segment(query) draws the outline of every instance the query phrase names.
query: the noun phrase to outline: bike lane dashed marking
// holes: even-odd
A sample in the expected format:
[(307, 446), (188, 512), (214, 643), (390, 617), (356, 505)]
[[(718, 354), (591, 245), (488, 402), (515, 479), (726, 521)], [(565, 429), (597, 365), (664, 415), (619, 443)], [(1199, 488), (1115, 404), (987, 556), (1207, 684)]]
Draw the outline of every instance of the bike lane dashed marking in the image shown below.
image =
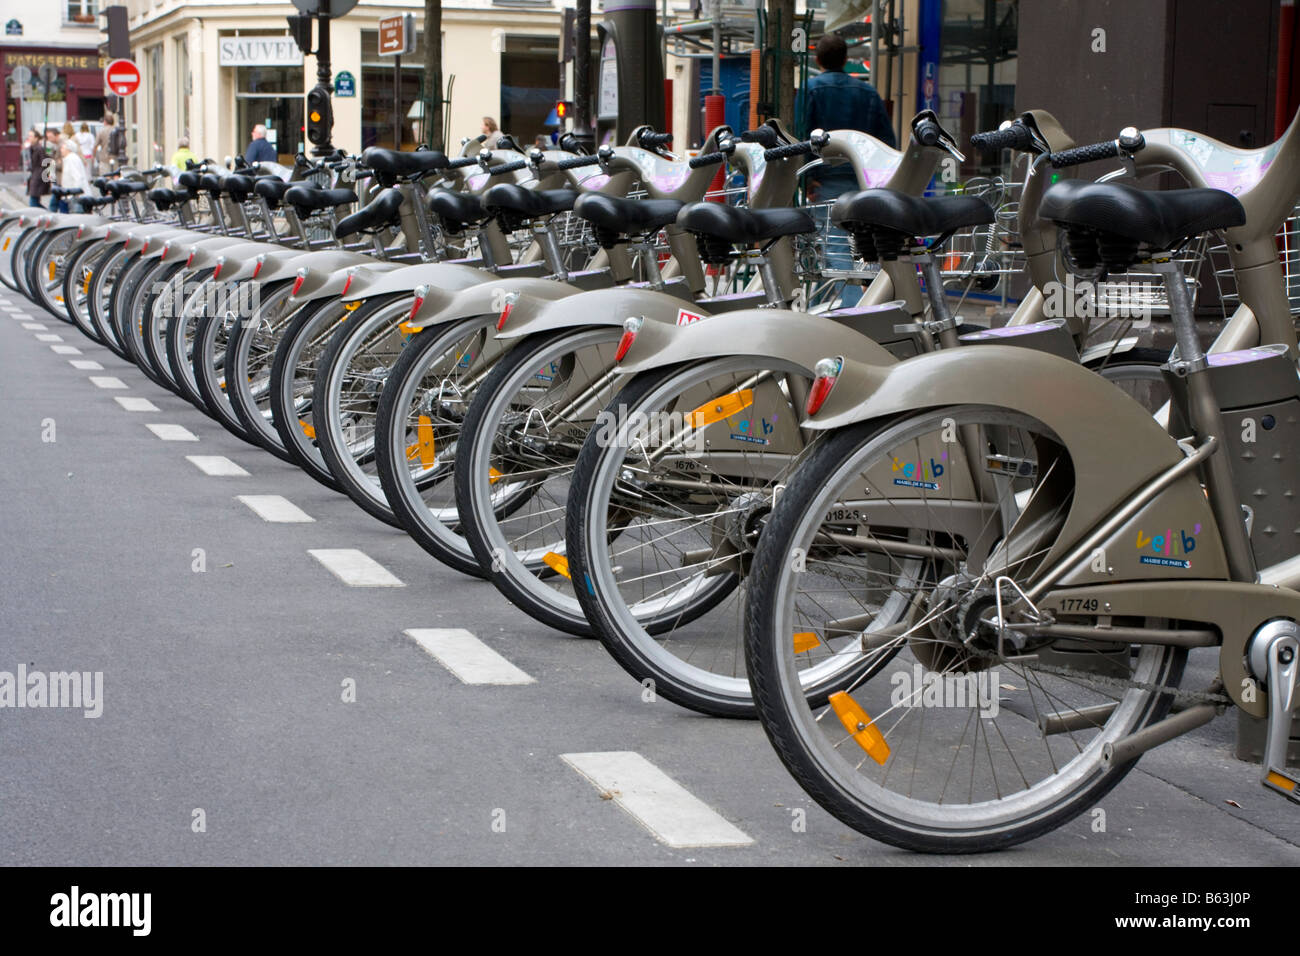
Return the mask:
[(358, 549), (309, 549), (308, 553), (345, 584), (355, 587), (405, 587), (404, 583), (379, 563)]
[(638, 752), (561, 753), (561, 759), (595, 786), (602, 798), (616, 803), (660, 841), (675, 848), (745, 846), (754, 844), (754, 839), (729, 822), (702, 800), (696, 797)]
[(265, 521), (279, 523), (304, 523), (316, 520), (283, 497), (276, 495), (243, 495), (235, 497)]
[(52, 333), (47, 333), (45, 334), (38, 334), (34, 337), (39, 341), (44, 342), (63, 342), (63, 338), (59, 335)]
[(23, 329), (35, 331), (45, 331), (48, 327), (44, 324), (36, 322), (23, 322), (22, 327)]
[(51, 345), (50, 348), (55, 354), (66, 355), (76, 355), (83, 354), (79, 348), (69, 345)]
[(198, 437), (181, 425), (175, 424), (161, 424), (153, 423), (145, 426), (160, 439), (166, 441), (199, 441)]
[(403, 631), (463, 683), (477, 685), (519, 685), (536, 683), (535, 679), (477, 638), (470, 631), (460, 628), (430, 628), (426, 629), (408, 629)]
[(91, 376), (89, 381), (97, 387), (105, 389), (124, 389), (128, 387), (121, 379), (113, 376)]
[(104, 366), (97, 361), (89, 360), (69, 360), (69, 364), (76, 369), (81, 370), (103, 370)]
[(205, 474), (213, 476), (229, 477), (248, 476), (249, 472), (225, 456), (207, 456), (189, 455), (185, 457)]
[(114, 400), (127, 411), (161, 411), (158, 407), (148, 399), (143, 397), (129, 396), (114, 396)]

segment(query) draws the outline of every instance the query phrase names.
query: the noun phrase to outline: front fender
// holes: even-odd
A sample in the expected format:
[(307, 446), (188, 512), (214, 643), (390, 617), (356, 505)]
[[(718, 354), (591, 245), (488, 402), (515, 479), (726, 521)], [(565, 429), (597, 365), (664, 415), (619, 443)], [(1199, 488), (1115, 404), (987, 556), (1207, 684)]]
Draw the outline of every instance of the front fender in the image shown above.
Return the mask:
[[(1105, 379), (1075, 363), (1044, 352), (1008, 346), (992, 345), (935, 351), (892, 365), (869, 365), (847, 359), (823, 408), (803, 425), (812, 429), (832, 429), (935, 407), (958, 405), (982, 405), (1010, 409), (1034, 417), (1055, 432), (1069, 451), (1075, 472), (1072, 505), (1063, 527), (1042, 565), (1048, 568), (1107, 513), (1184, 457), (1177, 444), (1142, 406)], [(1199, 491), (1186, 501), (1208, 508)], [(1183, 482), (1196, 482), (1195, 475), (1184, 475)], [(1209, 516), (1201, 518), (1209, 529)]]
[(581, 291), (577, 287), (556, 280), (533, 278), (511, 278), (491, 277), (489, 281), (455, 291), (445, 298), (433, 297), (427, 299), (411, 318), (412, 323), (422, 327), (440, 324), (478, 315), (495, 315), (501, 312), (507, 295), (516, 294), (519, 302), (536, 301), (546, 302), (575, 295)]
[(498, 337), (511, 338), (570, 327), (606, 325), (621, 326), (629, 316), (642, 316), (657, 323), (675, 324), (679, 312), (684, 308), (693, 313), (708, 316), (709, 312), (671, 294), (642, 288), (623, 287), (592, 290), (546, 300), (522, 295), (512, 308), (509, 321)]
[(347, 271), (352, 266), (365, 264), (366, 269), (358, 271), (354, 284), (373, 281), (375, 274), (391, 272), (403, 267), (399, 264), (382, 261), (354, 252), (338, 250), (323, 250), (302, 255), (296, 262), (296, 272), (304, 278), (297, 294), (290, 300), (298, 306), (312, 300), (331, 297), (339, 295), (348, 278)]
[(625, 373), (635, 373), (674, 364), (728, 356), (749, 356), (760, 359), (785, 359), (811, 372), (817, 361), (824, 357), (842, 355), (863, 363), (888, 366), (898, 362), (887, 350), (865, 335), (828, 318), (790, 310), (753, 309), (724, 313), (679, 328), (676, 324), (648, 323), (639, 331), (618, 371)]

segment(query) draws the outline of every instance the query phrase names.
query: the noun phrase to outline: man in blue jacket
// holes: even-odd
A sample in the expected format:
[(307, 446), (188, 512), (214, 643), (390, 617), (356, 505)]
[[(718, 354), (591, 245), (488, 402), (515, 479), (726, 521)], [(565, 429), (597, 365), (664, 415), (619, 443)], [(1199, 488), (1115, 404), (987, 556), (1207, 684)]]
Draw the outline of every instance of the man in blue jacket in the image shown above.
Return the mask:
[(245, 161), (250, 164), (261, 162), (278, 162), (278, 156), (275, 148), (266, 140), (266, 127), (260, 123), (252, 127), (250, 144), (244, 154)]
[[(844, 72), (848, 48), (842, 37), (833, 33), (822, 36), (814, 52), (817, 62), (824, 72), (810, 80), (802, 92), (804, 107), (804, 124), (807, 131), (849, 129), (862, 131), (891, 147), (896, 147), (896, 140), (888, 114), (881, 98), (873, 86)], [(809, 202), (820, 203), (832, 201), (842, 194), (859, 189), (854, 172), (846, 165), (835, 166), (825, 165), (810, 171), (806, 179), (806, 194)], [(852, 269), (847, 233), (834, 228), (828, 239), (826, 256), (828, 268)], [(849, 285), (843, 289), (842, 306), (848, 307), (857, 303), (861, 295), (860, 287)]]

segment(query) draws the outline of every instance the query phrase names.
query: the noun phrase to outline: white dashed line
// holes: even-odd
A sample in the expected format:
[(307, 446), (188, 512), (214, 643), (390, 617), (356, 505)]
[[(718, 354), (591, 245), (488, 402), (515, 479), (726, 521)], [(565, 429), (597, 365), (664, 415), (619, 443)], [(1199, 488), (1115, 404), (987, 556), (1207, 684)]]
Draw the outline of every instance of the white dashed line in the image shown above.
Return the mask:
[(174, 424), (147, 424), (147, 428), (160, 439), (166, 441), (191, 441), (196, 442), (200, 439), (183, 426)]
[(34, 337), (39, 341), (46, 342), (62, 342), (63, 340), (61, 336), (51, 333), (47, 333), (45, 334), (38, 334)]
[(311, 549), (307, 552), (347, 585), (357, 587), (404, 587), (403, 583), (384, 567), (364, 553), (355, 549)]
[(754, 840), (688, 791), (637, 752), (563, 753), (561, 758), (645, 827), (660, 841), (672, 847), (741, 846), (753, 844)]
[(458, 628), (436, 628), (432, 629), (410, 629), (403, 631), (465, 684), (514, 685), (535, 683), (534, 679), (466, 630)]
[(269, 522), (289, 523), (312, 522), (316, 520), (281, 496), (269, 495), (249, 495), (236, 498), (265, 520)]
[(50, 348), (55, 354), (70, 355), (77, 355), (82, 354), (81, 350), (74, 346), (68, 345), (51, 345)]
[(104, 376), (91, 376), (89, 380), (91, 383), (100, 388), (107, 389), (124, 389), (128, 387), (123, 381), (116, 377)]
[(69, 360), (69, 364), (79, 370), (103, 370), (102, 364), (92, 360)]
[(47, 326), (43, 324), (34, 322), (24, 322), (22, 326), (25, 330), (42, 331), (47, 330)]
[(115, 396), (114, 400), (126, 410), (135, 412), (152, 411), (157, 411), (161, 410), (147, 398), (131, 396)]
[(224, 456), (205, 456), (189, 455), (187, 459), (207, 475), (216, 476), (248, 476), (248, 472), (240, 466)]

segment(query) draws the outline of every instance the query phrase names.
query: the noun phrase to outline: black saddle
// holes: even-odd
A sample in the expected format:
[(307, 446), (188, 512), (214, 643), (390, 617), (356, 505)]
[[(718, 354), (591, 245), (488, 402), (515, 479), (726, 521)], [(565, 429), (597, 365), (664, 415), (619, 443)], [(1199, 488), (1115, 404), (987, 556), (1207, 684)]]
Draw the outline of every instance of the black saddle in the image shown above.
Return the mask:
[(852, 234), (854, 255), (867, 261), (896, 260), (912, 237), (945, 235), (966, 227), (988, 224), (994, 222), (994, 211), (985, 201), (974, 197), (919, 197), (888, 189), (878, 188), (842, 195), (831, 207), (831, 221)]
[(511, 231), (531, 219), (572, 209), (579, 194), (574, 190), (531, 190), (515, 184), (502, 183), (491, 187), (483, 195), (482, 204), (489, 214), (500, 216), (506, 231)]
[(147, 195), (150, 200), (158, 210), (164, 211), (190, 198), (188, 193), (164, 188), (157, 188), (149, 191)]
[(770, 241), (786, 236), (816, 231), (816, 223), (806, 211), (799, 209), (752, 209), (712, 202), (696, 202), (683, 206), (676, 219), (677, 225), (695, 236), (705, 262), (712, 265), (724, 262), (731, 256), (731, 245)]
[(250, 176), (239, 174), (229, 174), (221, 180), (223, 190), (236, 202), (244, 202), (253, 194), (254, 184), (254, 179)]
[(191, 170), (183, 172), (178, 175), (176, 180), (178, 184), (191, 192), (197, 192), (200, 188), (200, 174)]
[(1043, 196), (1038, 215), (1066, 229), (1067, 254), (1076, 266), (1087, 271), (1102, 263), (1108, 272), (1122, 272), (1136, 260), (1140, 245), (1156, 252), (1175, 248), (1186, 239), (1212, 230), (1244, 225), (1246, 214), (1238, 199), (1226, 192), (1208, 187), (1153, 191), (1120, 184), (1067, 180), (1051, 186)]
[(83, 198), (81, 201), (83, 209), (90, 209), (99, 208), (114, 202), (114, 196), (101, 196), (99, 197), (93, 197)]
[(148, 190), (148, 184), (143, 181), (137, 180), (110, 180), (106, 185), (106, 190), (115, 198), (120, 198), (125, 195), (132, 193), (142, 192)]
[(639, 236), (655, 232), (667, 225), (675, 222), (684, 203), (676, 200), (644, 200), (620, 198), (597, 193), (587, 193), (580, 196), (572, 207), (575, 214), (592, 223), (595, 235), (601, 246), (607, 249), (619, 243), (626, 236)]
[(431, 191), (427, 199), (429, 208), (438, 218), (446, 230), (454, 234), (459, 233), (469, 226), (476, 225), (488, 217), (487, 212), (477, 197), (472, 195), (439, 188)]
[(217, 175), (210, 173), (205, 173), (200, 175), (199, 182), (199, 188), (214, 197), (219, 196), (222, 190), (221, 179)]
[(292, 185), (284, 192), (283, 201), (294, 207), (300, 218), (306, 218), (314, 211), (357, 202), (357, 197), (353, 190), (344, 188), (334, 189), (325, 189), (312, 185)]
[(420, 150), (409, 152), (371, 147), (362, 152), (361, 161), (364, 166), (374, 171), (381, 180), (390, 186), (399, 177), (430, 173), (447, 168), (449, 160), (443, 152), (435, 150)]
[(264, 198), (272, 205), (277, 205), (283, 200), (286, 193), (291, 187), (290, 183), (281, 180), (277, 177), (271, 176), (257, 179), (254, 184), (254, 192), (259, 196)]
[(382, 191), (362, 209), (340, 220), (335, 229), (336, 238), (340, 239), (363, 230), (378, 228), (396, 219), (404, 197), (399, 189), (387, 188)]

